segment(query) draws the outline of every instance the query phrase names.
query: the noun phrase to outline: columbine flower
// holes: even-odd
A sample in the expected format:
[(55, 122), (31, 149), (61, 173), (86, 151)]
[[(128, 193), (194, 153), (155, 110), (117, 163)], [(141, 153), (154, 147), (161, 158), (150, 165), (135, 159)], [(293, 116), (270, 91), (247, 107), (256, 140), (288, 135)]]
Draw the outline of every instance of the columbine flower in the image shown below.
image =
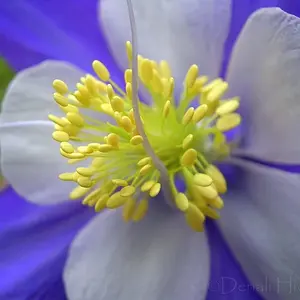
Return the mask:
[[(299, 184), (299, 176), (241, 159), (242, 157), (285, 163), (298, 163), (299, 147), (295, 140), (299, 110), (296, 100), (299, 80), (296, 66), (300, 56), (298, 27), (300, 23), (298, 19), (277, 9), (261, 10), (249, 19), (234, 49), (226, 82), (215, 77), (219, 71), (226, 31), (219, 17), (227, 18), (228, 10), (208, 23), (217, 27), (218, 32), (210, 32), (211, 27), (197, 27), (204, 40), (189, 39), (183, 25), (188, 21), (210, 19), (211, 15), (193, 16), (193, 9), (188, 20), (180, 20), (181, 7), (177, 5), (167, 18), (154, 19), (149, 10), (138, 9), (136, 14), (138, 27), (144, 34), (138, 34), (141, 54), (138, 66), (139, 77), (145, 89), (141, 91), (141, 98), (152, 101), (147, 104), (140, 102), (141, 125), (133, 107), (132, 46), (127, 42), (129, 64), (124, 73), (125, 87), (111, 77), (107, 68), (99, 61), (94, 61), (93, 68), (98, 77), (83, 74), (72, 66), (57, 62), (45, 63), (19, 75), (7, 95), (1, 119), (8, 131), (2, 135), (3, 159), (3, 171), (18, 191), (33, 201), (53, 202), (67, 190), (71, 191), (70, 198), (83, 198), (83, 204), (94, 207), (96, 211), (106, 209), (81, 231), (72, 245), (64, 276), (69, 299), (196, 299), (205, 297), (209, 274), (209, 257), (205, 235), (196, 231), (203, 231), (206, 218), (220, 218), (216, 210), (221, 210), (220, 227), (254, 285), (262, 285), (267, 277), (270, 287), (265, 295), (269, 299), (296, 299), (300, 292), (290, 293), (289, 287), (278, 285), (285, 280), (293, 280), (300, 268), (298, 261), (298, 222), (296, 194)], [(128, 37), (126, 8), (111, 1), (102, 1), (102, 11), (112, 49), (122, 64), (121, 45)], [(232, 164), (238, 176), (228, 188), (224, 177), (216, 165), (220, 160)], [(21, 163), (34, 157), (27, 168), (31, 176), (20, 181), (10, 163)], [(240, 111), (243, 122), (238, 138), (229, 143), (224, 133), (240, 125), (241, 117), (235, 111), (241, 103)], [(152, 29), (147, 19), (149, 15), (157, 29), (158, 44), (149, 43), (146, 33)], [(49, 138), (53, 127), (44, 120), (45, 113), (51, 113), (48, 118), (55, 123), (54, 139), (61, 144), (58, 150)], [(20, 95), (25, 94), (32, 103), (32, 111), (23, 113)], [(50, 103), (48, 79), (53, 79), (54, 101)], [(185, 189), (180, 189), (176, 181), (177, 176), (185, 182)], [(169, 198), (156, 197), (162, 189), (166, 189)], [(238, 151), (233, 148), (241, 137), (244, 144)], [(190, 105), (192, 100), (200, 98), (200, 103), (193, 109)], [(181, 84), (183, 79), (181, 101), (176, 105)], [(190, 69), (186, 64), (191, 59), (197, 59)], [(159, 47), (167, 37), (169, 47)], [(63, 163), (61, 157), (68, 158), (70, 165)], [(58, 173), (63, 182), (58, 183), (55, 177)], [(149, 29), (140, 29), (139, 25), (149, 25)], [(187, 39), (177, 41), (176, 35)], [(151, 148), (147, 143), (143, 130), (149, 140)], [(16, 134), (22, 125), (21, 136)], [(182, 69), (188, 69), (185, 78)], [(229, 88), (228, 96), (222, 97)]]

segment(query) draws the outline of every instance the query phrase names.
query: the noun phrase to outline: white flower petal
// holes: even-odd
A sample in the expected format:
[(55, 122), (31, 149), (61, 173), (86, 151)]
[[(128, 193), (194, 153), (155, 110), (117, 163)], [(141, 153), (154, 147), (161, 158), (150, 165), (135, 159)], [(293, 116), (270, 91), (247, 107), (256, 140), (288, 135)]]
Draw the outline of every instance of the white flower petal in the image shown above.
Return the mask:
[(93, 220), (81, 231), (72, 244), (64, 274), (64, 278), (68, 299), (73, 300), (131, 300), (135, 299), (152, 300), (180, 300), (184, 299), (195, 300), (205, 299), (209, 276), (209, 257), (207, 241), (204, 234), (193, 232), (185, 223), (182, 216), (173, 211), (166, 212), (158, 209), (150, 211), (144, 220), (136, 224), (124, 224), (118, 212), (112, 212), (102, 213)]
[(241, 97), (241, 110), (243, 114), (245, 143), (244, 149), (241, 150), (243, 154), (274, 162), (299, 163), (300, 159), (299, 121), (300, 115), (300, 19), (277, 8), (262, 9), (252, 15), (246, 24), (235, 46), (229, 68), (228, 77), (231, 93)]
[[(141, 0), (132, 0), (134, 8), (137, 28), (139, 53), (145, 57), (159, 61), (163, 59), (168, 61), (177, 79), (182, 79), (189, 67), (193, 64), (197, 64), (200, 68), (200, 72), (213, 78), (217, 76), (221, 65), (223, 52), (223, 45), (227, 37), (231, 13), (231, 0), (154, 0), (149, 1)], [(118, 63), (124, 68), (127, 66), (127, 62), (125, 48), (125, 42), (131, 39), (127, 5), (125, 0), (99, 0), (99, 20), (108, 40), (111, 49)]]
[(272, 300), (297, 300), (300, 296), (299, 282), (300, 278), (300, 262), (299, 258), (300, 248), (300, 220), (299, 216), (300, 208), (300, 175), (288, 173), (283, 171), (266, 167), (246, 161), (237, 161), (239, 178), (236, 182), (236, 186), (229, 188), (228, 192), (224, 198), (225, 205), (219, 222), (221, 229), (226, 239), (254, 287), (258, 287), (258, 291), (262, 293), (265, 299)]
[(0, 132), (1, 154), (1, 168), (5, 177), (18, 193), (30, 201), (41, 204), (54, 203), (67, 200), (69, 193), (75, 185), (74, 183), (61, 182), (58, 178), (59, 173), (74, 171), (74, 166), (68, 165), (66, 159), (62, 158), (59, 152), (59, 144), (52, 139), (53, 125), (47, 121), (47, 115), (50, 113), (58, 114), (58, 109), (52, 97), (53, 92), (52, 81), (57, 78), (64, 80), (73, 88), (75, 84), (83, 73), (71, 65), (61, 62), (48, 61), (36, 66), (18, 73), (16, 77), (11, 84), (4, 99), (3, 108), (1, 115)]
[(53, 99), (54, 90), (52, 86), (53, 80), (60, 79), (66, 82), (70, 89), (74, 89), (76, 84), (85, 73), (81, 70), (66, 62), (54, 61), (49, 60), (18, 73), (11, 83), (3, 100), (1, 115), (1, 123), (18, 121), (39, 120), (48, 120), (48, 113), (61, 115), (61, 111)]
[(19, 194), (28, 200), (38, 204), (49, 204), (61, 202), (67, 200), (69, 194), (76, 185), (75, 182), (63, 182), (57, 177), (61, 173), (74, 171), (74, 165), (68, 165), (66, 160), (60, 155), (59, 148), (59, 144), (52, 139), (53, 126), (49, 121), (49, 125), (40, 125), (42, 126), (27, 124), (29, 125), (5, 127), (1, 132), (1, 160), (2, 172), (7, 180)]

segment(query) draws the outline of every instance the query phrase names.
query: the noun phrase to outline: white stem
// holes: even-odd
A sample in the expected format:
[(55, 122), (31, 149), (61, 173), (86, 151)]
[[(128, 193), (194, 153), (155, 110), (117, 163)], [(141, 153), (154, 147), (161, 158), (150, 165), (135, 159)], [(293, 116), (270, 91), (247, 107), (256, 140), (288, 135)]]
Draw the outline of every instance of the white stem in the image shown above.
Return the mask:
[(136, 27), (134, 13), (132, 4), (131, 0), (127, 0), (128, 11), (131, 29), (132, 41), (132, 101), (133, 111), (135, 119), (137, 130), (143, 139), (143, 145), (146, 152), (151, 158), (153, 163), (156, 168), (160, 173), (162, 188), (165, 198), (166, 202), (172, 203), (173, 197), (172, 191), (170, 185), (168, 172), (162, 161), (158, 158), (150, 144), (144, 129), (140, 116), (138, 101), (138, 71), (137, 36)]

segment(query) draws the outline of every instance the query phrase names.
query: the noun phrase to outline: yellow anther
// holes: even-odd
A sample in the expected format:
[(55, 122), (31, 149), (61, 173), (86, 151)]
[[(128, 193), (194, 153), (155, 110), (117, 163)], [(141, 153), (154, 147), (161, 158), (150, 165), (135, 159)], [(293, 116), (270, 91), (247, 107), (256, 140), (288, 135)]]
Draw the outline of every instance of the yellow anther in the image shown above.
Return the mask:
[(73, 181), (77, 182), (77, 181), (80, 176), (81, 175), (76, 172), (74, 172), (73, 175)]
[(166, 118), (168, 115), (170, 111), (170, 109), (171, 103), (168, 99), (164, 105), (163, 110), (163, 116)]
[(172, 75), (170, 67), (167, 61), (163, 60), (161, 62), (160, 60), (159, 68), (160, 72), (162, 76), (162, 77), (166, 78), (170, 78)]
[(174, 88), (174, 78), (171, 77), (171, 78), (167, 80), (168, 79), (164, 79), (166, 80), (164, 84), (164, 94), (165, 98), (171, 98), (173, 94)]
[(114, 209), (124, 205), (127, 199), (127, 197), (122, 196), (120, 192), (116, 192), (108, 199), (106, 204), (107, 208)]
[(130, 185), (123, 187), (120, 192), (120, 195), (123, 197), (128, 197), (132, 196), (135, 192), (135, 187)]
[(210, 186), (213, 182), (212, 178), (209, 176), (205, 174), (199, 173), (195, 175), (194, 175), (193, 179), (193, 183), (199, 186), (206, 187), (206, 186)]
[(62, 142), (60, 145), (61, 148), (64, 152), (69, 153), (73, 153), (75, 151), (73, 146), (69, 143), (67, 142)]
[(220, 216), (218, 212), (217, 212), (213, 209), (207, 206), (202, 208), (202, 212), (207, 216), (211, 218), (216, 220), (220, 218)]
[(133, 109), (131, 109), (128, 114), (129, 117), (133, 125), (134, 123), (135, 125), (135, 121)]
[(83, 167), (78, 167), (76, 170), (76, 172), (82, 176), (86, 177), (90, 177), (95, 173), (95, 169), (91, 168), (92, 167), (87, 168)]
[(184, 193), (178, 193), (175, 198), (176, 207), (180, 210), (184, 212), (187, 211), (188, 207), (189, 207), (189, 203), (188, 199)]
[(159, 67), (157, 62), (153, 60), (150, 60), (152, 65), (152, 68), (157, 71), (159, 71)]
[(187, 125), (192, 119), (194, 114), (194, 108), (192, 107), (190, 107), (186, 112), (184, 115), (182, 119), (182, 123), (183, 125)]
[(196, 66), (195, 64), (191, 66), (188, 71), (185, 78), (186, 87), (189, 88), (191, 88), (194, 84), (197, 78), (199, 70), (197, 64)]
[(151, 162), (151, 158), (150, 157), (146, 157), (144, 158), (139, 161), (138, 160), (137, 166), (141, 167), (146, 165), (150, 163)]
[(239, 106), (239, 101), (237, 97), (236, 98), (226, 101), (219, 106), (216, 110), (216, 114), (220, 116), (221, 116), (234, 112)]
[(135, 199), (131, 197), (129, 197), (126, 201), (123, 207), (122, 216), (123, 216), (123, 220), (126, 222), (130, 221), (134, 213), (134, 212), (136, 205)]
[(132, 87), (131, 83), (127, 83), (126, 86), (126, 94), (130, 100), (131, 98), (132, 100)]
[(147, 85), (149, 84), (153, 77), (153, 68), (150, 60), (146, 59), (144, 59), (141, 63), (140, 70), (141, 74), (141, 80)]
[(84, 126), (84, 120), (82, 116), (80, 114), (76, 113), (69, 112), (68, 114), (67, 112), (67, 118), (70, 122), (76, 126), (80, 127)]
[(201, 92), (203, 86), (207, 83), (208, 79), (208, 77), (206, 76), (201, 76), (197, 78), (193, 86), (192, 87), (191, 92), (197, 94), (200, 92)]
[(192, 120), (193, 118), (193, 122), (196, 123), (200, 122), (205, 116), (206, 113), (208, 109), (208, 106), (205, 104), (201, 104), (203, 105), (198, 106), (195, 111)]
[(130, 69), (126, 69), (126, 70), (124, 74), (125, 83), (132, 83), (132, 70)]
[(86, 205), (90, 205), (94, 206), (96, 203), (101, 194), (101, 188), (99, 188), (93, 191), (83, 199), (82, 204)]
[(114, 117), (118, 125), (122, 124), (121, 123), (121, 119), (122, 117), (120, 113), (118, 112), (114, 112)]
[[(87, 88), (87, 87), (80, 83), (77, 83), (76, 86), (77, 90), (78, 89), (77, 93), (75, 92), (74, 94), (76, 98), (80, 101), (80, 100), (84, 100), (81, 102), (88, 102), (88, 98), (90, 97), (90, 94)], [(77, 97), (78, 96), (80, 97)]]
[(68, 105), (68, 98), (64, 96), (59, 93), (57, 93), (57, 92), (53, 94), (53, 97), (56, 102), (60, 105), (64, 107)]
[(77, 151), (82, 154), (89, 154), (93, 152), (93, 148), (88, 146), (79, 146), (78, 148), (77, 146)]
[(139, 145), (143, 143), (143, 139), (142, 136), (138, 135), (134, 136), (133, 136), (130, 141), (131, 144), (134, 145)]
[(89, 188), (90, 187), (94, 184), (93, 183), (88, 177), (81, 177), (81, 176), (77, 179), (77, 183), (81, 186), (85, 188)]
[(154, 70), (153, 73), (153, 77), (151, 82), (151, 86), (152, 86), (154, 92), (158, 94), (162, 93), (163, 89), (163, 85), (161, 81), (161, 79), (157, 71)]
[(111, 100), (111, 106), (114, 111), (123, 112), (124, 110), (124, 103), (123, 99), (122, 99), (118, 96), (114, 96)]
[(73, 181), (73, 173), (63, 173), (59, 175), (59, 179), (63, 180), (64, 181)]
[(205, 219), (205, 218), (204, 214), (200, 211), (196, 205), (190, 202), (187, 210), (185, 213), (185, 218), (188, 225), (194, 230), (198, 232), (202, 232), (204, 230), (203, 223)]
[(197, 158), (197, 151), (195, 149), (191, 148), (187, 150), (186, 150), (182, 157), (180, 161), (182, 166), (191, 166), (196, 162)]
[(111, 116), (113, 116), (114, 112), (112, 108), (110, 103), (104, 103), (100, 105), (102, 111), (107, 114)]
[(149, 192), (149, 194), (152, 198), (153, 197), (157, 196), (161, 189), (161, 184), (159, 183), (155, 183), (151, 188)]
[(108, 152), (114, 149), (113, 148), (111, 145), (107, 144), (103, 144), (99, 146), (98, 150), (101, 152), (106, 153), (104, 152)]
[(148, 191), (153, 187), (156, 182), (152, 180), (148, 180), (150, 181), (146, 181), (141, 187), (141, 191), (144, 192)]
[(223, 175), (219, 169), (215, 166), (214, 165), (210, 165), (206, 168), (205, 172), (211, 177), (216, 188), (218, 192), (222, 194), (226, 192), (227, 190), (227, 184), (225, 179)]
[(63, 131), (54, 131), (52, 134), (53, 139), (59, 142), (65, 142), (69, 141), (70, 137), (69, 137), (68, 133), (67, 133)]
[(114, 96), (115, 94), (113, 88), (111, 84), (107, 84), (107, 92), (106, 90), (109, 99), (111, 100)]
[(147, 164), (141, 168), (139, 172), (140, 175), (143, 176), (148, 172), (151, 170), (152, 166), (153, 165)]
[(95, 205), (95, 211), (98, 212), (102, 211), (103, 209), (107, 207), (107, 202), (109, 198), (109, 195), (107, 194), (103, 194), (97, 201)]
[(87, 88), (90, 93), (90, 94), (95, 95), (97, 95), (98, 89), (96, 81), (94, 77), (90, 75), (87, 75), (86, 77), (85, 84)]
[(105, 68), (104, 64), (97, 60), (94, 60), (92, 64), (94, 70), (98, 77), (103, 81), (108, 81), (110, 78), (110, 74), (106, 67)]
[(64, 112), (67, 113), (69, 112), (78, 113), (79, 111), (77, 107), (73, 105), (69, 104), (65, 107), (61, 107)]
[(132, 61), (132, 45), (130, 41), (127, 41), (126, 44), (126, 48), (127, 58), (130, 65)]
[(223, 82), (224, 81), (220, 78), (216, 78), (218, 79), (215, 79), (203, 87), (201, 91), (203, 93), (207, 93), (213, 88), (217, 85)]
[(202, 186), (199, 185), (195, 186), (195, 188), (199, 194), (200, 193), (204, 198), (212, 199), (216, 198), (218, 196), (218, 192), (217, 191), (212, 185), (208, 186)]
[(68, 153), (64, 152), (61, 148), (60, 151), (61, 155), (69, 159), (80, 159), (85, 157), (85, 155), (81, 153)]
[(221, 82), (213, 87), (209, 92), (207, 96), (207, 101), (211, 103), (212, 102), (218, 101), (225, 93), (228, 89), (228, 83), (226, 82)]
[(120, 124), (127, 132), (131, 132), (133, 128), (133, 125), (129, 117), (125, 116), (123, 116), (122, 118), (121, 116)]
[(55, 131), (64, 131), (64, 128), (61, 126), (57, 124), (54, 124), (54, 127)]
[(230, 130), (240, 125), (241, 121), (241, 116), (237, 113), (229, 113), (231, 114), (227, 114), (221, 117), (217, 120), (216, 125), (217, 129), (223, 132)]
[(68, 123), (68, 121), (64, 119), (63, 119), (51, 114), (49, 114), (48, 117), (48, 119), (55, 123), (56, 124), (62, 127), (66, 126)]
[(186, 136), (182, 143), (182, 148), (184, 149), (188, 148), (191, 144), (193, 140), (194, 136), (191, 134), (190, 134)]
[(97, 80), (96, 81), (97, 87), (99, 92), (102, 94), (106, 93), (107, 91), (107, 86), (104, 82)]
[(58, 93), (64, 95), (68, 93), (68, 87), (64, 81), (56, 79), (56, 80), (53, 81), (53, 87), (56, 91)]
[(77, 187), (73, 189), (73, 190), (69, 195), (70, 199), (74, 200), (77, 199), (81, 198), (87, 194), (90, 190), (92, 188), (86, 188), (79, 186), (77, 186)]
[(132, 219), (135, 222), (137, 222), (143, 219), (146, 214), (147, 213), (149, 204), (148, 203), (148, 199), (142, 199), (137, 205), (135, 209), (133, 214)]
[(128, 182), (126, 180), (120, 179), (114, 179), (113, 178), (112, 183), (118, 186), (120, 186), (124, 187), (128, 186)]
[(222, 209), (224, 207), (224, 203), (222, 199), (223, 198), (217, 197), (216, 198), (209, 201), (209, 204), (213, 207), (217, 209)]
[[(89, 100), (90, 96), (88, 95), (89, 96), (84, 96), (83, 94), (78, 91), (75, 91), (73, 95), (77, 101), (83, 105), (84, 106), (89, 106), (90, 104), (90, 98)], [(85, 89), (85, 87), (82, 88)], [(86, 91), (87, 93), (87, 88)]]
[(118, 147), (120, 138), (119, 137), (118, 135), (114, 133), (110, 133), (107, 137), (107, 143), (112, 146), (116, 148)]

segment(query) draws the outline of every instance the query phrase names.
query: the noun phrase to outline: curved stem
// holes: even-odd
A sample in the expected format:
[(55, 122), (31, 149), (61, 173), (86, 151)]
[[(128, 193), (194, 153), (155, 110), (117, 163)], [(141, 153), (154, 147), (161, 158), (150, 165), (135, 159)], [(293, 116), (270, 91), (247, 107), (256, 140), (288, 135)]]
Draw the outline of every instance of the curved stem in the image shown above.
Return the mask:
[(166, 201), (172, 204), (173, 200), (171, 187), (170, 185), (168, 172), (162, 161), (158, 158), (150, 144), (145, 132), (140, 116), (138, 100), (137, 93), (138, 95), (138, 65), (137, 42), (137, 36), (135, 20), (133, 8), (131, 0), (127, 0), (128, 11), (131, 29), (132, 41), (132, 101), (133, 111), (136, 123), (137, 130), (143, 139), (143, 145), (146, 152), (151, 158), (153, 163), (156, 168), (160, 173), (162, 188)]

